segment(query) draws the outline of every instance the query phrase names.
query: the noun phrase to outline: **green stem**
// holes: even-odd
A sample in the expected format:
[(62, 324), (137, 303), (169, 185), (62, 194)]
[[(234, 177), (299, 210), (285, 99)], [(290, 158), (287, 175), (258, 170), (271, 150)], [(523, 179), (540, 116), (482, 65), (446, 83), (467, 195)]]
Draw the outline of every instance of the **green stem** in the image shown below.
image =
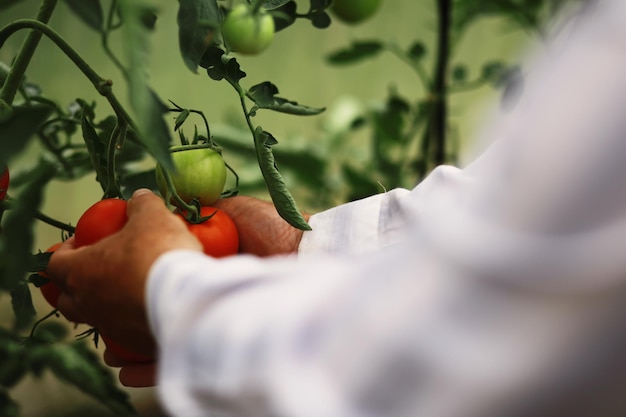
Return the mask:
[(253, 14), (257, 14), (266, 1), (264, 0), (255, 0), (255, 1), (252, 6), (252, 12)]
[[(35, 218), (49, 225), (68, 232), (70, 233), (74, 233), (75, 227), (62, 222), (48, 216), (37, 210), (34, 214)], [(10, 199), (6, 199), (0, 202), (0, 214), (6, 210), (10, 210), (14, 208), (15, 201)]]
[(108, 157), (107, 164), (107, 187), (102, 199), (121, 197), (122, 195), (119, 184), (117, 180), (115, 160), (115, 155), (118, 148), (118, 142), (126, 136), (128, 125), (122, 120), (118, 120), (118, 124), (114, 128), (108, 143), (107, 156)]
[[(26, 70), (42, 36), (41, 32), (37, 30), (32, 30), (27, 36), (23, 43), (0, 92), (0, 100), (10, 105), (12, 104), (21, 83)], [(56, 6), (58, 0), (43, 0), (36, 18), (38, 22), (44, 24), (49, 21)]]
[(433, 110), (430, 127), (430, 138), (433, 142), (434, 147), (432, 156), (434, 165), (440, 165), (446, 162), (447, 130), (447, 76), (450, 53), (450, 38), (452, 10), (452, 0), (438, 0), (437, 4), (438, 12), (438, 37), (437, 41), (438, 47), (438, 53), (435, 64), (432, 97), (434, 101), (433, 106)]
[(0, 49), (9, 37), (16, 32), (23, 29), (33, 29), (45, 35), (70, 59), (89, 80), (100, 94), (106, 98), (113, 109), (119, 117), (123, 118), (130, 127), (137, 130), (132, 119), (126, 111), (112, 91), (112, 81), (103, 78), (96, 73), (91, 67), (60, 35), (47, 25), (36, 20), (30, 19), (19, 19), (5, 26), (0, 32)]
[(409, 58), (405, 52), (401, 49), (399, 45), (393, 42), (386, 43), (386, 49), (412, 68), (419, 78), (425, 90), (430, 90), (432, 87), (432, 82), (427, 72), (423, 66), (419, 61), (415, 60)]
[(31, 331), (29, 337), (31, 339), (33, 339), (37, 328), (40, 324), (51, 317), (57, 315), (59, 310), (55, 309), (34, 323), (31, 329)]
[(113, 21), (117, 7), (118, 0), (113, 0), (110, 5), (104, 30), (103, 31), (101, 40), (103, 48), (105, 52), (109, 58), (120, 71), (126, 80), (128, 80), (128, 75), (126, 69), (121, 62), (115, 55), (109, 46), (109, 36), (110, 32), (114, 29)]

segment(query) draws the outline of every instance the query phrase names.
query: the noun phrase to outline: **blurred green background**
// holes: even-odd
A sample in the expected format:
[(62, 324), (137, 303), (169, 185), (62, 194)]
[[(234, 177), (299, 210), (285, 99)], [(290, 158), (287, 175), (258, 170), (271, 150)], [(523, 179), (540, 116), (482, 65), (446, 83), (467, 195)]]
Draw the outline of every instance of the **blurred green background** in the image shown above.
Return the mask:
[[(406, 49), (418, 38), (428, 46), (434, 41), (436, 25), (433, 0), (385, 0), (375, 17), (358, 26), (348, 26), (335, 20), (329, 29), (317, 30), (307, 21), (301, 21), (277, 35), (269, 50), (257, 57), (237, 57), (248, 77), (241, 82), (246, 87), (268, 80), (277, 85), (282, 96), (313, 107), (326, 107), (327, 111), (318, 116), (300, 117), (261, 111), (254, 120), (279, 139), (278, 147), (321, 153), (324, 157), (360, 161), (368, 132), (363, 130), (341, 136), (347, 144), (329, 149), (330, 138), (346, 129), (353, 115), (368, 107), (384, 103), (391, 87), (406, 97), (415, 99), (425, 94), (416, 76), (404, 63), (387, 53), (353, 66), (336, 67), (326, 64), (325, 56), (357, 39), (394, 41)], [(184, 107), (202, 110), (215, 132), (228, 132), (230, 127), (244, 124), (237, 96), (226, 82), (214, 82), (202, 71), (194, 75), (184, 65), (179, 52), (176, 21), (178, 2), (163, 0), (152, 44), (151, 84), (163, 100), (170, 100)], [(487, 61), (516, 62), (532, 36), (497, 18), (486, 17), (472, 27), (460, 43), (452, 58), (452, 63), (464, 63), (472, 73)], [(48, 40), (43, 39), (27, 72), (28, 79), (40, 85), (47, 97), (66, 105), (78, 97), (99, 103), (97, 110), (107, 107), (80, 72)], [(72, 388), (45, 376), (42, 380), (29, 379), (18, 386), (13, 395), (21, 402), (23, 416), (86, 415), (109, 415), (102, 407)], [(120, 73), (102, 53), (99, 36), (75, 18), (64, 2), (60, 2), (50, 23), (102, 76), (112, 79), (119, 97), (125, 98), (125, 86)], [(488, 85), (477, 89), (453, 95), (450, 100), (450, 122), (461, 143), (461, 162), (479, 135), (486, 111), (498, 104), (500, 93)], [(91, 174), (80, 181), (70, 183), (55, 181), (47, 189), (43, 212), (59, 220), (74, 224), (82, 212), (102, 195)], [(344, 201), (346, 192), (337, 178), (337, 187), (319, 191), (325, 196), (316, 195), (316, 191), (300, 186), (297, 177), (284, 172), (287, 184), (301, 209), (314, 212)], [(0, 27), (17, 18), (34, 17), (40, 4), (34, 0), (25, 0), (1, 12)], [(224, 156), (246, 181), (253, 182), (260, 177), (253, 155), (248, 158), (231, 157), (226, 149)], [(154, 403), (154, 391), (150, 389), (129, 390), (144, 415), (158, 415)], [(60, 239), (60, 231), (39, 223), (36, 246), (43, 250)], [(11, 62), (26, 33), (20, 33), (9, 40), (0, 51), (0, 61)], [(27, 155), (12, 163), (11, 172), (19, 176), (19, 171), (36, 162), (39, 149), (35, 143)], [(124, 39), (113, 37), (113, 48), (121, 57)], [(47, 307), (36, 293), (36, 308), (44, 313)], [(254, 194), (267, 199), (262, 190), (255, 190)], [(11, 313), (2, 311), (3, 318)], [(309, 3), (300, 0), (302, 7)]]

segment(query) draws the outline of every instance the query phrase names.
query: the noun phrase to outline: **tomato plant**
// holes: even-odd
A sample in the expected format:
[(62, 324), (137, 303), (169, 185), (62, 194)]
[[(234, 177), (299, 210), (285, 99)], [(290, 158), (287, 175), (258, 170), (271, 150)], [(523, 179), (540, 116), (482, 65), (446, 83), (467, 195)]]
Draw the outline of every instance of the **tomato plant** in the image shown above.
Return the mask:
[[(219, 258), (234, 255), (238, 253), (239, 245), (239, 238), (236, 226), (232, 219), (223, 211), (213, 207), (207, 206), (202, 206), (200, 212), (200, 217), (207, 217), (212, 216), (209, 219), (196, 224), (186, 221), (189, 231), (195, 235), (202, 244), (204, 253), (210, 256)], [(178, 211), (178, 215), (184, 218), (183, 214)]]
[[(59, 297), (61, 293), (61, 289), (54, 283), (50, 281), (39, 287), (44, 298), (52, 307), (56, 308)], [(50, 253), (55, 251), (61, 246), (63, 242), (58, 242), (47, 249), (45, 253)], [(38, 274), (45, 278), (48, 278), (47, 274), (43, 271)]]
[(5, 168), (0, 176), (0, 201), (4, 199), (6, 196), (9, 187), (10, 177), (9, 171), (8, 167), (5, 167)]
[(234, 7), (227, 15), (221, 27), (221, 32), (225, 42), (229, 48), (238, 53), (252, 55), (257, 54), (267, 49), (273, 40), (275, 27), (273, 18), (261, 8), (256, 12), (243, 3)]
[(155, 359), (132, 351), (126, 348), (107, 336), (100, 334), (100, 337), (105, 344), (107, 350), (111, 351), (115, 356), (122, 360), (126, 362), (139, 363), (146, 363), (153, 362)]
[[(525, 34), (541, 33), (558, 0), (509, 1), (439, 0), (432, 2), (393, 0), (395, 10), (427, 11), (410, 17), (411, 27), (395, 32), (405, 16), (382, 14), (381, 0), (180, 0), (176, 2), (121, 0), (20, 0), (0, 1), (0, 59), (11, 64), (0, 63), (0, 167), (11, 166), (11, 199), (5, 197), (10, 172), (0, 170), (0, 261), (0, 284), (0, 306), (13, 311), (0, 326), (0, 376), (6, 375), (7, 366), (18, 366), (19, 378), (0, 378), (0, 417), (19, 414), (10, 389), (25, 375), (47, 369), (110, 407), (117, 416), (133, 416), (132, 406), (88, 344), (69, 342), (40, 330), (56, 322), (54, 312), (40, 318), (32, 302), (30, 283), (36, 286), (49, 256), (34, 250), (42, 237), (37, 222), (70, 234), (76, 232), (77, 245), (89, 245), (119, 230), (126, 221), (124, 201), (138, 188), (167, 190), (156, 183), (155, 165), (173, 173), (180, 159), (195, 159), (195, 153), (171, 152), (175, 132), (184, 147), (220, 148), (238, 182), (234, 189), (221, 192), (222, 197), (234, 193), (269, 194), (279, 214), (295, 228), (309, 228), (288, 189), (297, 188), (299, 198), (317, 210), (393, 188), (412, 186), (436, 165), (455, 162), (460, 148), (456, 120), (449, 112), (450, 97), (490, 84), (508, 92), (513, 68), (507, 56), (497, 55), (484, 62), (464, 62), (468, 56), (483, 56), (487, 46), (481, 44), (481, 54), (468, 54), (465, 33), (485, 16), (523, 28)], [(208, 221), (188, 225), (212, 257), (238, 253), (237, 229), (218, 212)], [(71, 202), (54, 204), (65, 197), (49, 186), (52, 181), (71, 185), (90, 178), (103, 200), (85, 212), (74, 228)], [(336, 83), (326, 65), (344, 68), (374, 60), (392, 79), (388, 97), (371, 97), (372, 92), (382, 90), (377, 77), (354, 77), (368, 82), (359, 86)], [(189, 199), (216, 199), (224, 185), (206, 168), (184, 169), (198, 174), (188, 188), (200, 185), (203, 191), (190, 193)], [(315, 132), (295, 122), (286, 139), (275, 132), (274, 118), (317, 116), (329, 106), (329, 115)], [(314, 91), (321, 106), (307, 106), (280, 94), (276, 81), (285, 83), (292, 93), (312, 87), (331, 96), (326, 98)], [(335, 20), (358, 23), (370, 18), (366, 40), (344, 27), (326, 38), (316, 29), (331, 29)], [(361, 110), (348, 116), (334, 108), (336, 97), (356, 94)], [(274, 48), (279, 47), (296, 48), (240, 59), (238, 54), (257, 54), (272, 43)], [(172, 102), (200, 102), (212, 111), (206, 118), (202, 110)], [(178, 37), (179, 51), (162, 48), (164, 38)], [(366, 133), (367, 153), (350, 135)], [(193, 87), (177, 88), (190, 72), (194, 73)], [(291, 31), (302, 21), (309, 21), (314, 28)], [(216, 209), (202, 208), (200, 216), (210, 216)], [(353, 40), (346, 46), (337, 45), (345, 35)], [(331, 120), (340, 120), (341, 128), (329, 128)], [(197, 115), (202, 116), (202, 125), (189, 122)], [(184, 130), (194, 132), (193, 140), (187, 142)], [(242, 173), (241, 188), (233, 166)], [(187, 185), (171, 187), (185, 194)], [(73, 66), (52, 65), (64, 59)], [(58, 218), (48, 216), (61, 205)], [(397, 64), (405, 65), (408, 71), (397, 71)], [(191, 210), (183, 200), (178, 209)], [(40, 7), (24, 14), (37, 1)], [(234, 99), (221, 96), (220, 87)], [(90, 63), (80, 51), (87, 49)], [(38, 48), (44, 36), (46, 49)], [(158, 73), (155, 82), (146, 75)], [(55, 21), (67, 27), (56, 28)]]
[(127, 204), (125, 200), (119, 199), (105, 199), (97, 202), (87, 209), (82, 215), (78, 221), (76, 227), (75, 236), (76, 246), (79, 247), (93, 244), (104, 238), (117, 232), (123, 228), (127, 220), (127, 216), (126, 212)]
[(381, 0), (332, 0), (331, 9), (330, 9), (334, 16), (346, 23), (354, 24), (362, 22), (375, 14), (381, 4)]
[[(179, 146), (171, 149), (175, 170), (168, 172), (176, 192), (188, 205), (194, 198), (202, 205), (210, 205), (218, 199), (223, 191), (226, 179), (226, 167), (221, 154), (208, 147)], [(163, 167), (157, 164), (156, 173), (157, 187), (163, 196), (167, 195), (168, 189)]]

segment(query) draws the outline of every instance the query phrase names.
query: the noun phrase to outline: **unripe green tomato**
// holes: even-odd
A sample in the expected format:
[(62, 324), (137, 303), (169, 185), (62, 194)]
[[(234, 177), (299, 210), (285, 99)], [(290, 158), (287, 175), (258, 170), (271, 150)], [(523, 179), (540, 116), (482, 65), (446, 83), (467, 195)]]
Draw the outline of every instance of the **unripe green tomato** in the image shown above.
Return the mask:
[[(226, 179), (226, 168), (221, 154), (209, 148), (188, 148), (183, 146), (171, 148), (171, 155), (177, 171), (170, 173), (174, 187), (178, 195), (187, 203), (194, 199), (198, 200), (201, 205), (210, 205), (218, 199), (223, 191)], [(163, 196), (167, 196), (167, 183), (161, 166), (157, 164), (156, 174), (157, 187)]]
[(346, 23), (353, 24), (359, 23), (373, 16), (378, 9), (381, 3), (381, 0), (333, 0), (330, 9), (335, 16), (336, 17)]
[(273, 40), (275, 27), (273, 18), (266, 12), (261, 9), (254, 15), (246, 4), (241, 4), (234, 7), (226, 17), (221, 28), (222, 36), (229, 48), (238, 53), (252, 55), (258, 54), (267, 48)]

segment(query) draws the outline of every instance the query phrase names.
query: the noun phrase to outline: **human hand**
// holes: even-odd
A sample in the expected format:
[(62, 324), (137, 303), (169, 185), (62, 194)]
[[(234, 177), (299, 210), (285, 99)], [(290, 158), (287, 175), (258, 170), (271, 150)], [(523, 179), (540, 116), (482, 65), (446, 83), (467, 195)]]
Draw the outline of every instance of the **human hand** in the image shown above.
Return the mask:
[(147, 190), (140, 190), (134, 194), (127, 207), (128, 221), (122, 230), (92, 245), (76, 248), (73, 237), (69, 239), (52, 255), (46, 271), (51, 280), (63, 290), (58, 301), (58, 309), (68, 320), (87, 323), (128, 349), (146, 356), (154, 357), (155, 343), (148, 324), (145, 295), (145, 286), (150, 268), (160, 255), (175, 249), (187, 249), (201, 251), (201, 246), (179, 217), (171, 213), (161, 199)]
[(151, 387), (156, 385), (156, 362), (141, 363), (137, 363), (125, 361), (117, 356), (110, 350), (106, 349), (104, 353), (104, 360), (107, 365), (111, 367), (120, 368), (119, 377), (120, 382), (125, 386), (134, 388)]
[[(213, 206), (227, 213), (234, 221), (238, 229), (241, 252), (261, 256), (267, 256), (296, 253), (302, 237), (303, 231), (297, 229), (288, 224), (278, 213), (272, 203), (247, 196), (236, 196), (218, 200)], [(308, 221), (309, 215), (304, 214), (304, 218)]]

